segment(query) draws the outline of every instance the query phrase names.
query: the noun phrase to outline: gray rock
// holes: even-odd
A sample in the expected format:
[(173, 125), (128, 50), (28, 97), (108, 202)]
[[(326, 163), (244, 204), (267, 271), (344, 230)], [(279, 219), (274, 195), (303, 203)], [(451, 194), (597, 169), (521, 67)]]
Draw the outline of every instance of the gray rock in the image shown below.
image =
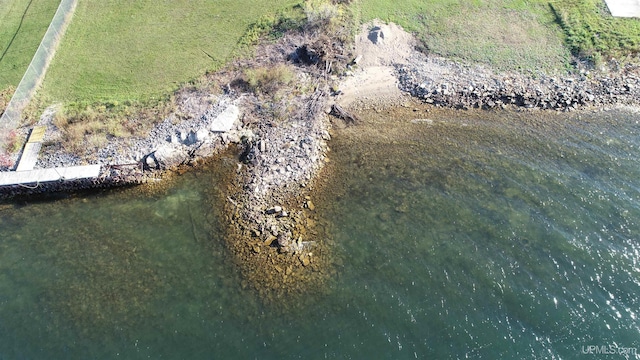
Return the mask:
[(195, 132), (190, 130), (187, 134), (187, 132), (181, 132), (180, 136), (182, 140), (181, 143), (187, 146), (190, 146), (198, 142), (197, 136)]
[(161, 144), (153, 153), (155, 159), (161, 168), (170, 168), (182, 164), (189, 156), (187, 152), (181, 149), (174, 145), (170, 144)]
[(370, 32), (368, 36), (368, 39), (373, 43), (377, 45), (378, 44), (383, 44), (388, 34), (384, 33), (380, 27), (376, 26)]

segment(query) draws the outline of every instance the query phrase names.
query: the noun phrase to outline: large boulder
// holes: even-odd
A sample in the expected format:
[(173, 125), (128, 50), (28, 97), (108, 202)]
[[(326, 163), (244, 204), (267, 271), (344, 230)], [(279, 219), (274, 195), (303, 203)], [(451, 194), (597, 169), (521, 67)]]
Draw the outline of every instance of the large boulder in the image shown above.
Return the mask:
[(209, 125), (209, 130), (213, 132), (226, 132), (232, 129), (235, 123), (238, 119), (240, 114), (240, 109), (235, 105), (231, 104), (220, 113)]
[(155, 161), (157, 165), (157, 168), (161, 168), (165, 169), (174, 167), (182, 164), (188, 159), (189, 155), (183, 148), (170, 143), (166, 143), (159, 146), (153, 153), (147, 156), (152, 156)]
[(295, 54), (295, 58), (297, 61), (307, 65), (315, 65), (319, 63), (321, 59), (321, 55), (316, 50), (311, 47), (311, 45), (306, 44), (297, 48)]

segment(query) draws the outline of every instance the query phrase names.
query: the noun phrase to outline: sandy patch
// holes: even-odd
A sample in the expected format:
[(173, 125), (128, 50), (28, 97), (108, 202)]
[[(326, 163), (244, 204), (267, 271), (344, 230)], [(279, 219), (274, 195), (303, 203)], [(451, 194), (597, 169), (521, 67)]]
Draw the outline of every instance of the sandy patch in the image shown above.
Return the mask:
[(394, 69), (390, 66), (371, 66), (358, 71), (353, 75), (344, 80), (340, 86), (340, 90), (344, 93), (337, 98), (337, 103), (344, 107), (348, 107), (355, 102), (381, 102), (386, 101), (393, 102), (400, 99), (405, 95), (398, 89), (398, 82), (394, 74)]
[(347, 107), (357, 101), (368, 102), (396, 102), (403, 99), (405, 95), (398, 87), (398, 82), (394, 72), (394, 65), (407, 63), (409, 58), (414, 51), (415, 41), (412, 35), (406, 32), (400, 27), (392, 23), (388, 24), (376, 20), (363, 26), (361, 32), (356, 38), (356, 54), (359, 60), (352, 76), (346, 77), (340, 85), (341, 94), (336, 100), (342, 107)]

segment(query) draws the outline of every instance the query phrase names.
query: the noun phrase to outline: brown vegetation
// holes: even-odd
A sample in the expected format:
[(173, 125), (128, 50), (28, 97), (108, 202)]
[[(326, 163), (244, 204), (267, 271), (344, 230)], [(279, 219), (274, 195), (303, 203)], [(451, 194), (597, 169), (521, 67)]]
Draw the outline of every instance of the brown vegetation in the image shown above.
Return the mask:
[(15, 90), (16, 89), (12, 87), (8, 87), (0, 91), (0, 116), (3, 114)]
[(293, 81), (295, 74), (289, 66), (284, 64), (279, 64), (272, 67), (261, 67), (244, 70), (244, 79), (251, 90), (255, 93), (275, 94), (284, 86), (288, 85)]
[(114, 103), (69, 106), (56, 113), (53, 123), (63, 133), (62, 140), (62, 146), (68, 151), (79, 154), (104, 146), (112, 137), (118, 137), (145, 136), (155, 123), (162, 120), (174, 110), (174, 103), (172, 99), (165, 102), (159, 102), (152, 106), (135, 103), (118, 104)]

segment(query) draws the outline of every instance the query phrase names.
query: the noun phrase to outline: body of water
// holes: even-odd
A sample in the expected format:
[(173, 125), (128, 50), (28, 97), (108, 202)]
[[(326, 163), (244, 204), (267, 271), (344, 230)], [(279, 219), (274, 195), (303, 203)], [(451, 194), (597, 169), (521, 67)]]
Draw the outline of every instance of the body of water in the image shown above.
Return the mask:
[(639, 115), (629, 111), (552, 115), (541, 113), (426, 111), (418, 107), (362, 114), (363, 124), (338, 131), (331, 143), (332, 175), (315, 207), (329, 220), (337, 274), (322, 295), (289, 309), (264, 305), (252, 291), (242, 288), (242, 281), (224, 246), (215, 210), (218, 181), (212, 171), (204, 169), (181, 176), (167, 192), (147, 193), (132, 189), (5, 206), (0, 211), (0, 359), (144, 358), (195, 359), (228, 358), (449, 359), (467, 358), (506, 359), (640, 358), (640, 132)]

